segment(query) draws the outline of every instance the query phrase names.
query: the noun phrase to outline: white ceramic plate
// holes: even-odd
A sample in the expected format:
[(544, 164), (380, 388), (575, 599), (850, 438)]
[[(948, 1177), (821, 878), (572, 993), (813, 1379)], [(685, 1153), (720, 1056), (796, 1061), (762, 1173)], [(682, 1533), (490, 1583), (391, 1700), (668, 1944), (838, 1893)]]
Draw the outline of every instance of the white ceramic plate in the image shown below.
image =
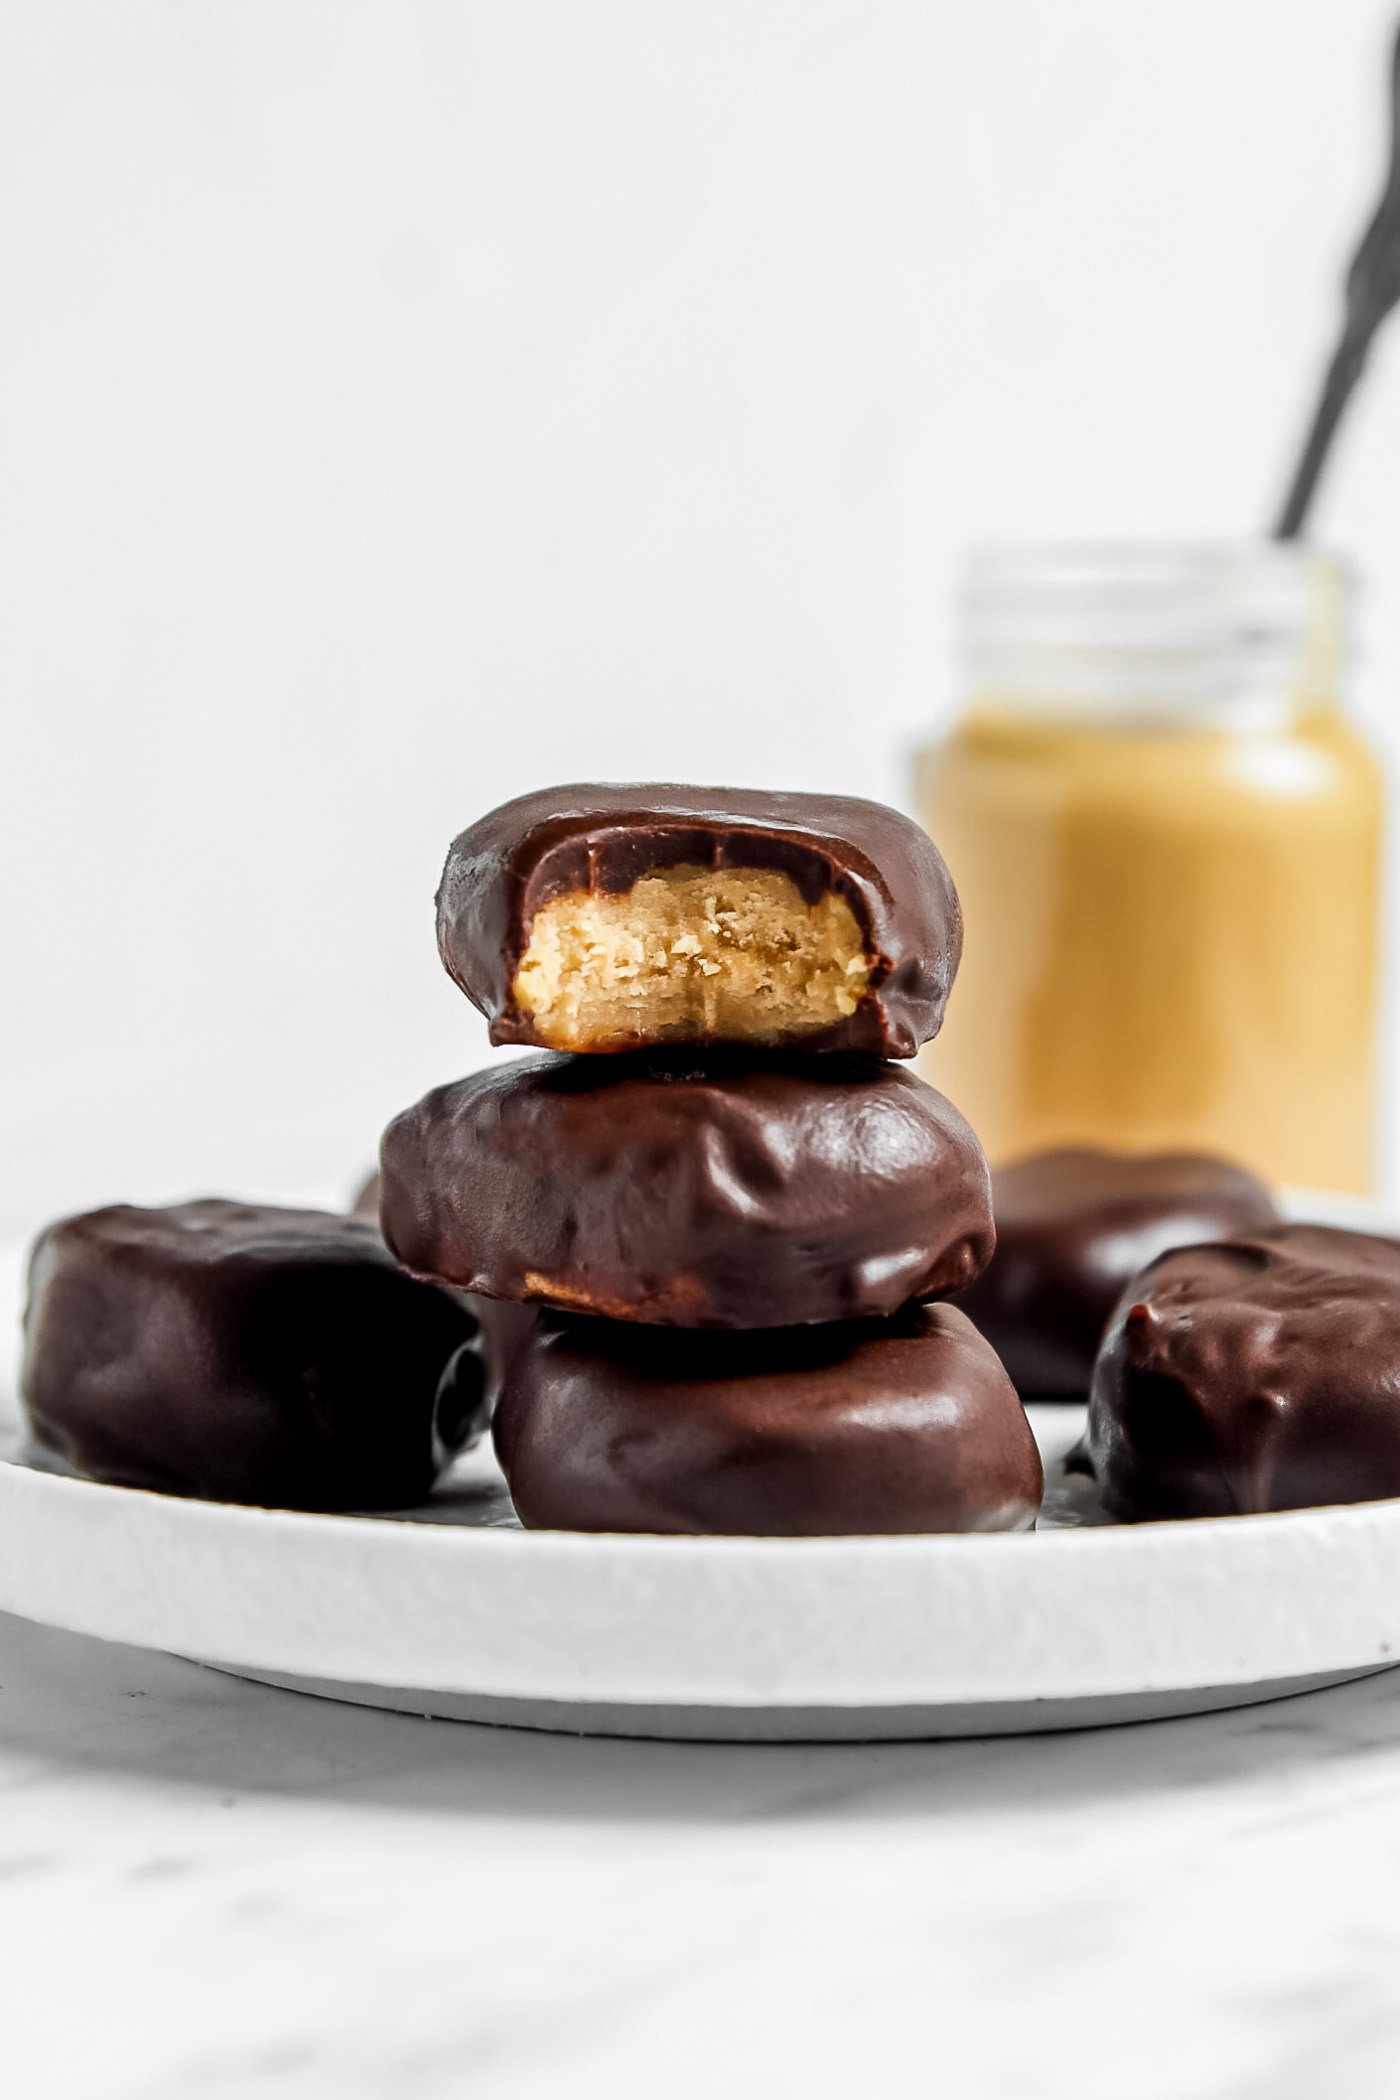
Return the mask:
[(60, 1627), (175, 1653), (279, 1685), (406, 1711), (581, 1732), (748, 1739), (866, 1739), (1030, 1731), (1191, 1712), (1285, 1695), (1400, 1662), (1400, 1501), (1266, 1516), (1130, 1527), (1105, 1523), (1087, 1486), (1064, 1474), (1059, 1461), (1082, 1425), (1079, 1409), (1032, 1409), (1049, 1476), (1043, 1527), (1033, 1535), (811, 1540), (680, 1539), (521, 1532), (489, 1456), (470, 1455), (426, 1508), (395, 1519), (312, 1516), (179, 1500), (62, 1477), (23, 1463), (13, 1405), (0, 1425), (0, 1608)]

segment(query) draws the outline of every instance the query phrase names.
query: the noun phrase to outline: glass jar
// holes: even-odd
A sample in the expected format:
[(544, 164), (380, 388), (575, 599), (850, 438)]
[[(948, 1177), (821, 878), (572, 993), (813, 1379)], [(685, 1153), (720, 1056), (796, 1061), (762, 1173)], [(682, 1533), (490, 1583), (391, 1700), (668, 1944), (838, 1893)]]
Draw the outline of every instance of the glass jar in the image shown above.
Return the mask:
[(959, 722), (918, 757), (917, 810), (946, 857), (963, 900), (966, 948), (944, 1028), (920, 1067), (968, 1116), (994, 1162), (1060, 1144), (1220, 1152), (1283, 1184), (1363, 1193), (1374, 1187), (1377, 1159), (1375, 1087), (1382, 784), (1376, 760), (1339, 708), (1346, 589), (1335, 564), (1295, 545), (1005, 549), (974, 556), (960, 605), (967, 705)]

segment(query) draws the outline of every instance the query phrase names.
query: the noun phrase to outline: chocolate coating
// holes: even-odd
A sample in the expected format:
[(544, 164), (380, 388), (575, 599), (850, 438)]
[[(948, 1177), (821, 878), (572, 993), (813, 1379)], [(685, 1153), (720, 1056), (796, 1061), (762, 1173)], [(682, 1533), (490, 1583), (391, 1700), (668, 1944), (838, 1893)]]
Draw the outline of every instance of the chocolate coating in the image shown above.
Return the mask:
[(958, 1303), (997, 1350), (1025, 1398), (1079, 1400), (1086, 1397), (1103, 1331), (1123, 1288), (1136, 1273), (1169, 1248), (1271, 1224), (1278, 1217), (1270, 1192), (1256, 1177), (1218, 1158), (1193, 1154), (1126, 1155), (1085, 1148), (1044, 1152), (993, 1171), (992, 1182), (997, 1241), (992, 1261)]
[(447, 1457), (483, 1432), (482, 1376), (472, 1317), (449, 1293), (403, 1275), (368, 1223), (324, 1213), (245, 1205), (210, 1199), (159, 1210), (117, 1206), (64, 1220), (43, 1232), (31, 1253), (21, 1392), (35, 1437), (83, 1472), (109, 1482), (217, 1500), (312, 1509), (400, 1508), (422, 1500)]
[(513, 1361), (492, 1433), (519, 1515), (526, 1527), (619, 1532), (824, 1535), (1029, 1529), (1043, 1491), (1041, 1461), (1022, 1408), (995, 1354), (955, 1308), (937, 1305), (910, 1308), (892, 1320), (737, 1335), (696, 1335), (542, 1314)]
[(1098, 1478), (1106, 1507), (1123, 1519), (1213, 1516), (1345, 1503), (1400, 1495), (1400, 1243), (1319, 1226), (1280, 1225), (1224, 1243), (1185, 1248), (1164, 1255), (1133, 1281), (1116, 1311), (1095, 1370), (1083, 1457)]
[(392, 1122), (381, 1144), (381, 1223), (388, 1245), (411, 1272), (493, 1297), (532, 1301), (619, 1319), (685, 1327), (767, 1328), (891, 1314), (907, 1301), (959, 1290), (985, 1263), (993, 1245), (987, 1168), (974, 1135), (955, 1109), (909, 1069), (867, 1058), (798, 1060), (770, 1055), (574, 1057), (549, 1053), (509, 1062), (436, 1090)]
[[(509, 1362), (518, 1343), (535, 1316), (533, 1308), (517, 1302), (490, 1298), (459, 1290), (453, 1294), (471, 1315), (477, 1326), (477, 1344), (482, 1361), (484, 1380), (483, 1406), (487, 1417), (494, 1411)], [(377, 1170), (364, 1182), (353, 1202), (352, 1215), (369, 1220), (379, 1230), (380, 1176)]]
[(801, 1043), (805, 1050), (858, 1050), (895, 1058), (910, 1058), (939, 1028), (961, 953), (962, 925), (956, 891), (939, 853), (917, 824), (886, 806), (850, 797), (647, 784), (562, 786), (524, 795), (493, 810), (454, 839), (437, 897), (438, 944), (447, 972), (489, 1020), (492, 1043), (539, 1043), (532, 1017), (515, 1004), (510, 992), (538, 908), (572, 890), (624, 893), (644, 874), (684, 864), (716, 868), (761, 868), (787, 874), (808, 904), (834, 892), (849, 905), (872, 965), (868, 990), (853, 1014)]

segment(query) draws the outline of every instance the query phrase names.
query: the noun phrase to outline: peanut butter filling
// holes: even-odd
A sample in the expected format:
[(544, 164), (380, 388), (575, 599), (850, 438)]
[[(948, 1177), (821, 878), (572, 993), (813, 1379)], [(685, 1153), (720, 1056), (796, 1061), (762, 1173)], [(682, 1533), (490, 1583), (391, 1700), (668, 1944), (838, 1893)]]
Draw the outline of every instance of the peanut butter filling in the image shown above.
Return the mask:
[(682, 865), (643, 875), (627, 893), (571, 891), (553, 899), (537, 912), (511, 991), (516, 1004), (532, 1017), (537, 1036), (546, 1046), (570, 1052), (617, 1048), (640, 1042), (693, 1041), (707, 1037), (768, 1043), (816, 1034), (855, 1012), (869, 985), (869, 961), (854, 917), (845, 900), (830, 892), (808, 905), (789, 875), (769, 869), (711, 869)]

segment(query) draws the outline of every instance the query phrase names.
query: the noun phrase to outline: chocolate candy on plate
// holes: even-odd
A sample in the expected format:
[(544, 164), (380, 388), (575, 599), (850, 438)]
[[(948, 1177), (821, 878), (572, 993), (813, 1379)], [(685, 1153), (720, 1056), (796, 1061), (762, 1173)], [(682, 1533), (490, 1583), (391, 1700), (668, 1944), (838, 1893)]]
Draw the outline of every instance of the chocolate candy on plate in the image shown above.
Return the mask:
[(1095, 1370), (1083, 1460), (1097, 1476), (1107, 1509), (1124, 1519), (1218, 1516), (1344, 1503), (1400, 1496), (1400, 1243), (1362, 1233), (1309, 1225), (1279, 1225), (1228, 1241), (1181, 1248), (1162, 1256), (1135, 1279), (1116, 1311)]
[(909, 1069), (872, 1058), (653, 1053), (605, 1059), (541, 1055), (514, 1060), (434, 1091), (391, 1123), (381, 1146), (380, 1216), (387, 1243), (410, 1272), (474, 1292), (662, 1325), (759, 1329), (891, 1314), (908, 1303), (961, 1290), (985, 1264), (993, 1244), (987, 1167), (972, 1131), (953, 1107)]
[(457, 837), (449, 852), (437, 900), (439, 952), (450, 975), (490, 1021), (491, 1040), (580, 1052), (613, 1052), (664, 1044), (750, 1043), (909, 1058), (940, 1024), (961, 951), (961, 919), (954, 885), (936, 848), (912, 820), (882, 805), (849, 797), (653, 785), (568, 785), (525, 795), (491, 812)]
[(522, 1522), (531, 1528), (621, 1532), (816, 1535), (1021, 1530), (1032, 1528), (1042, 1493), (1041, 1462), (1023, 1411), (997, 1356), (955, 1308), (942, 1304), (909, 1308), (896, 1318), (753, 1334), (691, 1334), (547, 1314), (539, 1316), (513, 1359), (492, 1434)]
[(1081, 1148), (1043, 1152), (993, 1170), (992, 1183), (997, 1242), (992, 1261), (958, 1303), (999, 1352), (1022, 1396), (1029, 1399), (1084, 1400), (1104, 1328), (1123, 1288), (1140, 1269), (1168, 1248), (1270, 1224), (1278, 1216), (1269, 1190), (1251, 1174), (1219, 1158), (1189, 1153), (1134, 1155)]
[(20, 1393), (38, 1443), (99, 1480), (216, 1500), (326, 1510), (408, 1507), (424, 1497), (445, 1461), (486, 1428), (475, 1321), (452, 1294), (398, 1270), (373, 1226), (348, 1217), (209, 1199), (158, 1209), (117, 1206), (62, 1220), (42, 1233), (32, 1252)]

